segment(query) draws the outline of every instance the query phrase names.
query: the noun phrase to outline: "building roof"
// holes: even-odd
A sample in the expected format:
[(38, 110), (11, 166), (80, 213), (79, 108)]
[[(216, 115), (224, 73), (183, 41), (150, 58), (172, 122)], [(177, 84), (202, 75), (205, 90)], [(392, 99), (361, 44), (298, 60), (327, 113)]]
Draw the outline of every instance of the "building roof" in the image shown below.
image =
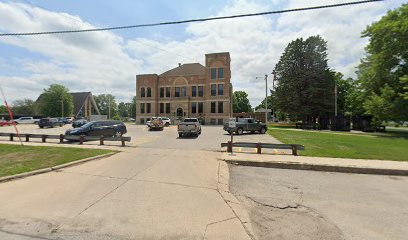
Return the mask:
[(189, 63), (187, 64), (183, 64), (180, 66), (172, 69), (161, 74), (159, 75), (162, 76), (179, 76), (198, 75), (205, 75), (206, 69), (204, 66), (198, 63)]
[(86, 98), (92, 93), (90, 92), (76, 92), (74, 93), (69, 93), (73, 96), (74, 108), (74, 115), (76, 116), (81, 109), (85, 103)]

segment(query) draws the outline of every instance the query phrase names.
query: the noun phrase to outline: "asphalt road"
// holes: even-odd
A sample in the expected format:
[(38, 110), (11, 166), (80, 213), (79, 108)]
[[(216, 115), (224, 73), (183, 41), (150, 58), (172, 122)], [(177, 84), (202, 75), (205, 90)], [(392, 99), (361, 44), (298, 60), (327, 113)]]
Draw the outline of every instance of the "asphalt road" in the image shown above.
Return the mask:
[[(0, 184), (0, 239), (216, 239), (250, 239), (242, 224), (218, 190), (220, 143), (228, 139), (221, 127), (203, 127), (202, 135), (197, 138), (178, 138), (177, 129), (173, 126), (159, 132), (149, 132), (145, 126), (128, 125), (128, 136), (132, 136), (132, 142), (128, 147), (104, 146), (123, 151), (111, 157), (63, 169), (59, 171), (38, 175)], [(69, 127), (48, 129), (40, 129), (34, 125), (18, 125), (21, 133), (61, 134)], [(265, 135), (242, 135), (238, 138), (256, 141), (274, 140)], [(87, 143), (80, 147), (101, 147), (94, 143)], [(3, 127), (0, 132), (13, 132), (12, 127)], [(51, 142), (49, 146), (67, 146)], [(0, 143), (8, 143), (7, 138), (2, 138)], [(73, 143), (69, 146), (79, 146)]]
[(249, 213), (254, 231), (259, 239), (351, 239), (355, 240), (362, 239), (372, 240), (389, 239), (407, 239), (408, 233), (408, 177), (385, 176), (320, 172), (234, 166), (230, 166), (230, 189), (244, 205)]

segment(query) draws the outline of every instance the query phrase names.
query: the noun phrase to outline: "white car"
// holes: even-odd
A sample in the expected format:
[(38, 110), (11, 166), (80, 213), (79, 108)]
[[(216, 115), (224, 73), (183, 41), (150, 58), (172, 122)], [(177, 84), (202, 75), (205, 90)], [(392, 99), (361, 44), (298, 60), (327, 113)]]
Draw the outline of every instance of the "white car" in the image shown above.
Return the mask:
[(20, 124), (38, 124), (39, 120), (40, 119), (35, 119), (32, 117), (21, 117), (19, 118), (14, 120), (15, 123)]
[[(164, 125), (164, 126), (168, 127), (171, 123), (171, 122), (170, 118), (164, 117), (152, 117), (151, 120), (158, 119), (162, 121)], [(147, 121), (146, 124), (147, 125), (149, 126), (151, 123), (151, 121)]]

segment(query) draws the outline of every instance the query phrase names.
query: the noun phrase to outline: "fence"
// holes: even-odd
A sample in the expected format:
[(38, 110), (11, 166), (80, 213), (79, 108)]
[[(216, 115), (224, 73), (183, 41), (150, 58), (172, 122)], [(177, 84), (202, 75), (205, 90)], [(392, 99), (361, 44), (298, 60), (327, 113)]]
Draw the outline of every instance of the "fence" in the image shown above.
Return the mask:
[(291, 149), (292, 151), (292, 155), (298, 156), (297, 151), (299, 150), (303, 150), (305, 149), (303, 145), (295, 144), (281, 144), (261, 143), (241, 142), (237, 142), (231, 143), (231, 141), (226, 142), (228, 143), (221, 143), (221, 147), (227, 147), (227, 152), (232, 152), (232, 148), (235, 147), (256, 148), (258, 154), (261, 154), (262, 150), (262, 148), (277, 149)]
[(16, 133), (0, 133), (0, 137), (1, 136), (9, 137), (10, 141), (14, 141), (15, 136), (16, 137), (20, 137), (26, 141), (24, 142), (29, 142), (31, 137), (32, 138), (39, 138), (45, 143), (47, 139), (58, 139), (60, 143), (64, 143), (64, 139), (75, 141), (79, 141), (79, 144), (83, 144), (83, 142), (88, 141), (100, 141), (100, 145), (104, 145), (105, 140), (106, 141), (119, 141), (121, 142), (121, 146), (125, 147), (125, 142), (129, 142), (131, 141), (131, 137), (115, 137), (93, 136), (83, 136), (85, 135), (78, 136), (74, 136), (72, 135), (66, 136), (62, 134), (58, 135), (33, 134), (21, 134), (17, 135)]

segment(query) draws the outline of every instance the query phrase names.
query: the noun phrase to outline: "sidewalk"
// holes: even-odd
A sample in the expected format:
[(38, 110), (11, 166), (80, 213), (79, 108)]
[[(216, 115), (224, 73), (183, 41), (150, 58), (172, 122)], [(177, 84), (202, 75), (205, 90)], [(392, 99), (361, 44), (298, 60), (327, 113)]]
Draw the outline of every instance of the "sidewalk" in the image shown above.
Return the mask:
[(316, 157), (297, 156), (289, 155), (256, 154), (252, 153), (234, 153), (232, 154), (225, 152), (221, 155), (221, 159), (229, 163), (239, 165), (259, 167), (305, 170), (321, 171), (350, 173), (371, 174), (408, 176), (408, 162), (389, 161), (377, 160), (350, 159), (340, 158)]

